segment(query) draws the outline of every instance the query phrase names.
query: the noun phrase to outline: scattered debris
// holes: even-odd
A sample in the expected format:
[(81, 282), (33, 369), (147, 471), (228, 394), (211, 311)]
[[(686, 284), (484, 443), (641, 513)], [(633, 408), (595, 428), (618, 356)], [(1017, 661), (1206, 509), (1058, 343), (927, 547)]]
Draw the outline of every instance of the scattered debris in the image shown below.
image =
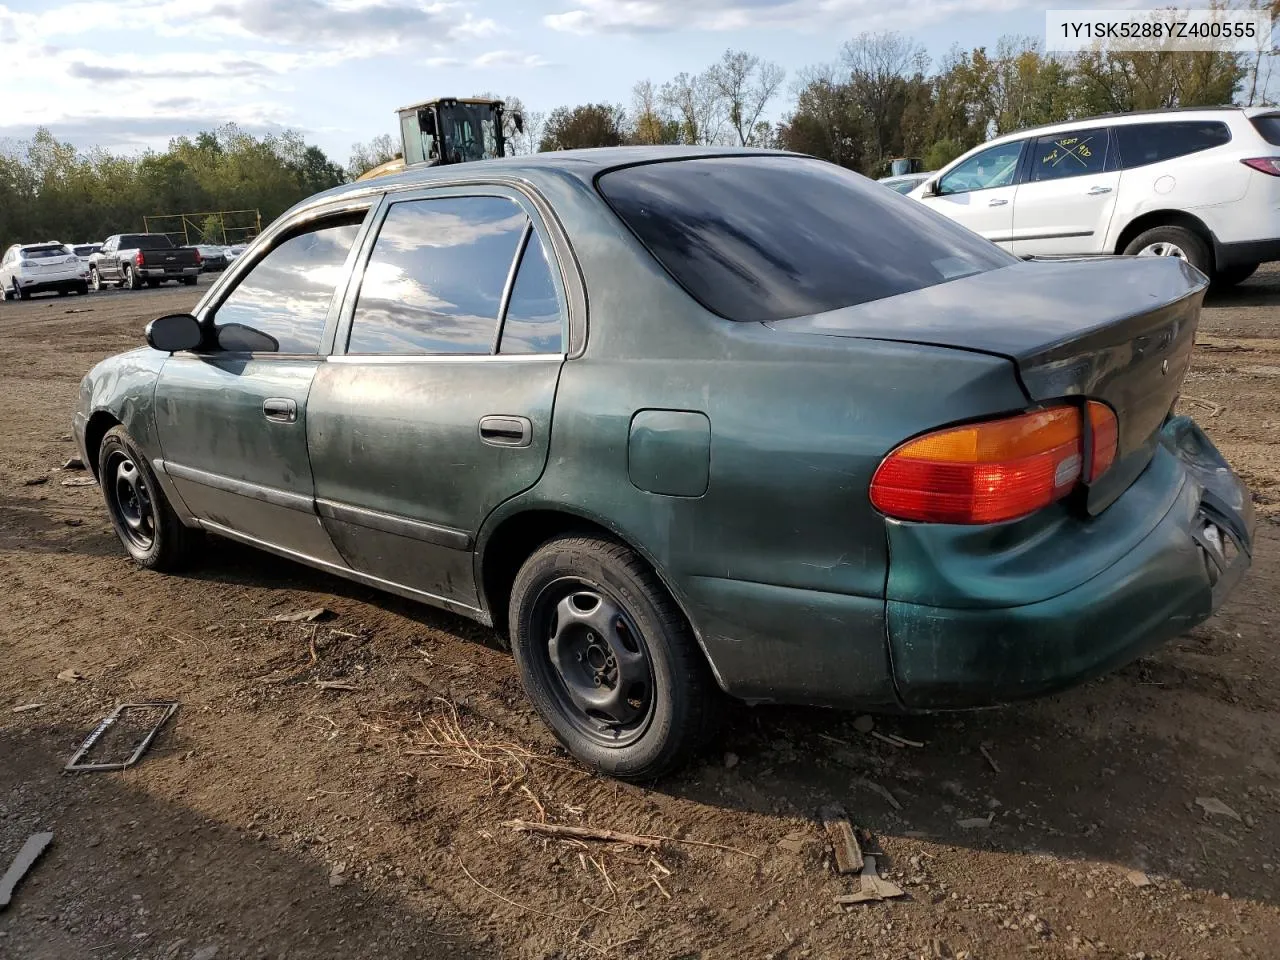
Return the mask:
[(897, 741), (896, 738), (880, 733), (879, 731), (871, 730), (869, 735), (887, 744), (896, 748), (902, 748), (906, 745)]
[(79, 518), (65, 518), (63, 522), (66, 525), (72, 527), (77, 527), (83, 525), (84, 520)]
[[(100, 723), (81, 745), (63, 769), (78, 772), (94, 772), (126, 769), (136, 763), (151, 744), (158, 733), (178, 709), (178, 703), (173, 701), (122, 704), (106, 717)], [(145, 732), (126, 759), (117, 761), (82, 762), (84, 758), (105, 733), (125, 715), (136, 711), (159, 711), (159, 717)]]
[(740, 761), (740, 759), (736, 753), (728, 752), (724, 755), (724, 759), (723, 761), (725, 769), (730, 770), (737, 766)]
[(660, 838), (624, 833), (608, 829), (531, 822), (520, 820), (511, 820), (501, 824), (517, 832), (530, 832), (559, 837), (610, 842), (616, 842), (648, 849), (658, 849), (662, 846)]
[(874, 719), (869, 715), (863, 715), (856, 716), (853, 722), (853, 726), (856, 731), (863, 734), (867, 734), (872, 732), (874, 728)]
[(338, 681), (318, 680), (315, 685), (321, 690), (344, 691), (355, 691), (358, 689), (354, 684)]
[(85, 465), (82, 459), (78, 456), (73, 456), (66, 461), (62, 466), (62, 470), (85, 470)]
[(64, 314), (76, 314), (93, 312), (94, 308), (69, 308), (64, 310)]
[(894, 810), (901, 811), (902, 807), (900, 803), (888, 789), (866, 778), (858, 777), (852, 783), (870, 790), (883, 798)]
[(29, 712), (42, 708), (45, 704), (41, 703), (30, 703), (12, 708), (11, 712), (15, 714)]
[(909, 739), (897, 734), (889, 734), (890, 738), (903, 745), (916, 748), (924, 748), (926, 743)]
[(932, 960), (954, 960), (954, 955), (948, 943), (936, 937), (930, 939), (929, 950), (929, 955)]
[(808, 839), (807, 835), (802, 832), (793, 832), (788, 834), (782, 839), (777, 842), (777, 846), (790, 853), (794, 854), (798, 854), (802, 853)]
[(1001, 770), (998, 764), (990, 752), (990, 746), (989, 742), (984, 742), (979, 745), (979, 751), (989, 764), (995, 773), (1000, 774)]
[(995, 812), (993, 811), (984, 817), (961, 819), (957, 821), (957, 825), (962, 829), (985, 829), (990, 827), (994, 818)]
[(878, 902), (885, 899), (901, 897), (906, 894), (900, 887), (879, 877), (876, 864), (877, 860), (876, 855), (866, 854), (864, 858), (864, 864), (860, 874), (860, 890), (856, 893), (834, 897), (834, 903), (841, 905), (850, 905), (868, 902)]
[(830, 805), (822, 808), (819, 812), (819, 816), (833, 849), (836, 861), (837, 872), (843, 874), (857, 874), (862, 870), (864, 861), (863, 854), (851, 824), (844, 809), (838, 805)]
[(337, 863), (331, 869), (329, 877), (329, 886), (336, 887), (344, 885), (347, 881), (345, 874), (346, 867), (346, 863)]
[(1152, 885), (1152, 882), (1146, 873), (1138, 870), (1130, 870), (1124, 875), (1135, 887), (1144, 888)]
[(75, 669), (66, 669), (57, 674), (56, 679), (62, 681), (75, 682), (84, 679), (84, 675), (79, 671)]
[(219, 948), (214, 945), (209, 945), (197, 949), (192, 955), (190, 960), (215, 960), (219, 952)]
[(1194, 802), (1204, 810), (1206, 815), (1215, 815), (1226, 816), (1239, 822), (1243, 822), (1243, 817), (1219, 799), (1210, 797), (1198, 797)]
[(48, 476), (37, 476), (35, 477), (30, 477), (23, 480), (23, 486), (36, 486), (45, 484), (48, 480)]
[(95, 486), (97, 482), (92, 476), (85, 476), (83, 477), (74, 477), (62, 481), (61, 485), (65, 487), (82, 487)]
[(290, 613), (276, 615), (270, 619), (275, 622), (306, 623), (316, 622), (333, 616), (332, 612), (322, 607)]
[(54, 835), (50, 832), (36, 833), (29, 837), (4, 875), (0, 879), (0, 911), (7, 907), (18, 884), (52, 841)]
[(1218, 415), (1223, 409), (1220, 405), (1206, 399), (1184, 394), (1180, 398), (1182, 401), (1199, 406), (1209, 411), (1207, 417), (1212, 418)]

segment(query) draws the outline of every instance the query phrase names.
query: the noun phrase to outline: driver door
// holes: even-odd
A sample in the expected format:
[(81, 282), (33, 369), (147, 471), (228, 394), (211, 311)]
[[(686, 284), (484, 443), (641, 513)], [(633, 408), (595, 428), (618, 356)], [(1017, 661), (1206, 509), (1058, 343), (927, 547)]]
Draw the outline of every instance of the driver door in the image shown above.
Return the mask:
[(197, 319), (215, 329), (217, 349), (173, 355), (163, 366), (155, 391), (156, 422), (165, 470), (192, 513), (212, 530), (343, 567), (315, 510), (315, 490), (307, 447), (307, 406), (312, 384), (336, 321), (336, 302), (344, 291), (367, 208), (320, 217), (284, 230), (235, 280), (228, 294)]
[(1014, 199), (1017, 188), (1017, 175), (1026, 141), (1016, 141), (990, 147), (975, 154), (943, 173), (937, 180), (938, 194), (920, 194), (920, 201), (1007, 250), (1012, 248), (1013, 235)]

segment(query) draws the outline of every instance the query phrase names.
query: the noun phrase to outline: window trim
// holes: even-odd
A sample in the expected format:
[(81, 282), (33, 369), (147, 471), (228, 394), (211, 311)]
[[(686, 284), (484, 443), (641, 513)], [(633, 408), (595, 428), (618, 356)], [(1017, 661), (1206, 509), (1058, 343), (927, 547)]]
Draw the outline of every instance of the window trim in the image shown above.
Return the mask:
[(285, 240), (323, 221), (343, 218), (364, 211), (364, 216), (342, 268), (342, 273), (331, 296), (319, 344), (316, 353), (294, 353), (212, 350), (199, 349), (188, 353), (195, 356), (264, 360), (322, 360), (332, 351), (336, 326), (338, 308), (349, 285), (354, 263), (362, 244), (367, 236), (374, 212), (379, 206), (377, 199), (365, 196), (356, 201), (339, 202), (310, 208), (291, 218), (282, 218), (253, 240), (249, 248), (222, 273), (192, 312), (208, 336), (213, 334), (217, 310), (239, 286), (243, 278)]
[[(328, 358), (333, 361), (391, 363), (482, 361), (511, 360), (518, 358), (541, 360), (553, 358), (559, 360), (575, 355), (572, 334), (574, 327), (570, 285), (566, 283), (563, 261), (555, 254), (554, 233), (549, 230), (539, 208), (529, 193), (512, 185), (496, 182), (477, 182), (471, 186), (454, 183), (423, 185), (384, 194), (366, 228), (357, 259), (348, 277), (346, 288), (339, 310), (335, 336)], [(517, 204), (525, 214), (528, 222), (514, 253), (500, 302), (498, 321), (489, 354), (432, 354), (410, 355), (378, 354), (349, 354), (348, 347), (360, 287), (382, 225), (392, 204), (436, 199), (486, 197), (507, 199)], [(545, 249), (551, 249), (558, 268), (551, 270), (561, 314), (561, 351), (553, 353), (501, 355), (496, 352), (505, 322), (505, 314), (528, 239), (537, 231)], [(585, 350), (585, 336), (581, 346)]]
[(937, 198), (975, 194), (994, 189), (1006, 189), (1023, 183), (1030, 144), (1036, 139), (1032, 137), (1020, 140), (985, 146), (957, 162), (937, 177), (938, 188), (941, 192), (943, 180), (962, 164), (990, 150), (994, 150), (1015, 143), (1019, 145), (1020, 150), (1018, 158), (1015, 162), (1013, 178), (1005, 184), (949, 193), (939, 192)]

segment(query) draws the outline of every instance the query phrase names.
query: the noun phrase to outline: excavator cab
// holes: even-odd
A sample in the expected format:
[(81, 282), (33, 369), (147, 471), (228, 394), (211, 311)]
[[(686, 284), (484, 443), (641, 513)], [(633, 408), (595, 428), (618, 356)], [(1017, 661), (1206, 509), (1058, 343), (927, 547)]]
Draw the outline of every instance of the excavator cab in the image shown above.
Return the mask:
[[(441, 98), (401, 108), (398, 112), (403, 151), (402, 156), (372, 169), (358, 179), (365, 180), (419, 166), (431, 166), (469, 162), (500, 157), (506, 154), (505, 111), (502, 101), (474, 98)], [(523, 117), (515, 112), (512, 117), (517, 132), (523, 132)]]

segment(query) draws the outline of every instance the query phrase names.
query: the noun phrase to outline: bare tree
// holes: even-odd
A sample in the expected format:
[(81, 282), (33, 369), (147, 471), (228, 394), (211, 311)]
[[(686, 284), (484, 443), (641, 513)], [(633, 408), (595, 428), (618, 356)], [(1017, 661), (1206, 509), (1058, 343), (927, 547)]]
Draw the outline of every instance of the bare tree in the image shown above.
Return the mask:
[(674, 119), (670, 108), (664, 101), (650, 80), (646, 79), (635, 84), (632, 96), (632, 109), (633, 121), (631, 135), (632, 142), (644, 145), (680, 143), (681, 137), (681, 125)]
[(740, 146), (757, 145), (758, 129), (764, 111), (777, 94), (785, 77), (785, 70), (780, 66), (750, 53), (728, 49), (720, 61), (709, 69), (708, 75), (727, 112), (728, 121), (736, 133)]
[(663, 85), (659, 93), (659, 102), (673, 113), (680, 126), (680, 141), (692, 145), (712, 145), (721, 143), (728, 118), (728, 111), (709, 70), (694, 76), (683, 72)]
[(364, 173), (383, 163), (401, 156), (402, 152), (399, 143), (388, 134), (380, 134), (366, 144), (359, 142), (352, 145), (352, 153), (346, 168), (347, 175), (354, 180)]

